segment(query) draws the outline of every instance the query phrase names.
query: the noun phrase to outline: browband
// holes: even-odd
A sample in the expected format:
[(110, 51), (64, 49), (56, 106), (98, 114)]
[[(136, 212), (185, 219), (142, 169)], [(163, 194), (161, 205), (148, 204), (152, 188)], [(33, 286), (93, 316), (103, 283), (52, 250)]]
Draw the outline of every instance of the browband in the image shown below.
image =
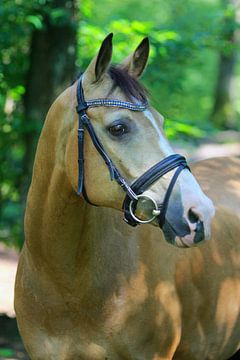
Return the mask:
[(105, 150), (101, 142), (97, 136), (86, 111), (90, 107), (97, 107), (101, 106), (123, 108), (133, 111), (143, 111), (148, 108), (148, 103), (135, 103), (112, 99), (94, 99), (85, 101), (82, 83), (82, 76), (78, 79), (77, 90), (77, 105), (76, 109), (79, 117), (78, 134), (78, 164), (79, 170), (77, 195), (83, 194), (86, 201), (93, 205), (88, 198), (84, 183), (84, 129), (86, 128), (96, 149), (104, 160), (109, 170), (111, 180), (116, 180), (126, 193), (126, 196), (123, 203), (124, 217), (125, 221), (130, 225), (135, 226), (142, 222), (133, 215), (132, 210), (136, 209), (138, 198), (138, 196), (142, 194), (155, 182), (164, 175), (173, 169), (177, 168), (171, 180), (167, 190), (162, 204), (158, 205), (157, 210), (159, 214), (154, 217), (158, 217), (160, 228), (164, 225), (167, 208), (172, 190), (181, 171), (186, 168), (190, 170), (184, 157), (178, 154), (171, 155), (162, 160), (149, 169), (130, 185), (121, 174)]
[(134, 103), (112, 99), (95, 99), (87, 101), (86, 102), (87, 106), (90, 107), (98, 107), (102, 106), (107, 107), (115, 107), (128, 109), (132, 111), (143, 111), (147, 109), (148, 105), (148, 103)]

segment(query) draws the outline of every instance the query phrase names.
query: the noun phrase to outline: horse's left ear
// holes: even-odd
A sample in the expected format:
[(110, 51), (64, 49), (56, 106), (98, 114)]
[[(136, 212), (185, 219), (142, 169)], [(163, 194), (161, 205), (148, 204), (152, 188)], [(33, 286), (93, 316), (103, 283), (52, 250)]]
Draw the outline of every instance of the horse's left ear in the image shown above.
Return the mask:
[(121, 67), (129, 73), (132, 77), (136, 78), (140, 77), (144, 70), (146, 66), (149, 55), (149, 50), (150, 46), (149, 45), (149, 41), (148, 37), (145, 37), (136, 49), (134, 53), (129, 56), (121, 63)]

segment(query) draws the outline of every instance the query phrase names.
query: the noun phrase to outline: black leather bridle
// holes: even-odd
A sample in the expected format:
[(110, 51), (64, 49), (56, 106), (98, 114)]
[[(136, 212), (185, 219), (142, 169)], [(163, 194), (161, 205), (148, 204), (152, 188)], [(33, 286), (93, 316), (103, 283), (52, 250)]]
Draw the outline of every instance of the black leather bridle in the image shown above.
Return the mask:
[[(89, 118), (86, 112), (88, 108), (101, 106), (110, 107), (115, 107), (128, 109), (132, 111), (143, 111), (147, 109), (148, 103), (135, 103), (112, 99), (96, 99), (85, 101), (82, 83), (82, 76), (78, 79), (77, 90), (77, 105), (76, 109), (78, 114), (79, 121), (78, 130), (78, 164), (79, 170), (77, 195), (83, 194), (86, 201), (92, 205), (94, 205), (88, 198), (84, 182), (84, 129), (86, 128), (96, 149), (104, 160), (109, 170), (111, 180), (116, 180), (126, 193), (126, 196), (123, 203), (124, 219), (130, 226), (135, 226), (141, 223), (148, 223), (152, 221), (157, 217), (160, 228), (164, 225), (167, 208), (171, 194), (178, 177), (182, 170), (186, 168), (190, 170), (184, 157), (178, 154), (173, 154), (163, 159), (148, 170), (130, 185), (121, 174), (105, 150), (101, 142), (97, 136)], [(147, 195), (142, 195), (150, 186), (163, 176), (175, 168), (177, 168), (170, 182), (162, 203), (159, 206), (154, 199)], [(146, 198), (154, 204), (153, 217), (147, 220), (142, 220), (136, 217), (135, 212), (139, 198)]]

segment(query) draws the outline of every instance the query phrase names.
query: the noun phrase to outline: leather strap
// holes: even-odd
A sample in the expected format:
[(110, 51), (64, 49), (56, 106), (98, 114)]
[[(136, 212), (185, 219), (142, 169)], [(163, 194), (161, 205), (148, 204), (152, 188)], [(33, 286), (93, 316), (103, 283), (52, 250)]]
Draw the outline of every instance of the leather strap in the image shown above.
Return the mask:
[(182, 170), (186, 168), (190, 170), (184, 157), (178, 154), (173, 154), (162, 160), (148, 170), (130, 185), (121, 174), (105, 150), (100, 140), (97, 136), (86, 112), (89, 107), (104, 106), (108, 106), (128, 109), (134, 111), (143, 111), (148, 107), (147, 103), (133, 103), (112, 99), (96, 99), (85, 101), (82, 83), (82, 75), (77, 83), (77, 105), (76, 109), (79, 118), (78, 131), (78, 166), (79, 170), (77, 195), (83, 194), (86, 201), (92, 205), (94, 205), (88, 198), (84, 183), (84, 133), (86, 128), (96, 149), (104, 160), (109, 170), (111, 180), (116, 180), (126, 193), (126, 196), (123, 203), (124, 217), (126, 222), (130, 225), (135, 226), (139, 224), (132, 216), (129, 209), (130, 202), (133, 201), (133, 205), (132, 207), (135, 211), (139, 195), (145, 191), (154, 183), (164, 175), (173, 169), (177, 168), (171, 180), (167, 190), (162, 204), (159, 205), (160, 213), (158, 219), (160, 227), (164, 225), (167, 208), (171, 194), (178, 177)]
[(82, 116), (82, 122), (85, 126), (89, 134), (96, 149), (102, 157), (104, 160), (109, 170), (111, 180), (116, 180), (118, 183), (124, 190), (128, 194), (129, 198), (133, 200), (137, 200), (137, 196), (136, 195), (128, 184), (115, 165), (109, 157), (100, 141), (95, 132), (88, 116), (86, 114)]
[[(120, 186), (121, 186), (131, 199), (137, 200), (137, 196), (133, 191), (110, 158), (106, 152), (101, 142), (96, 134), (89, 118), (86, 111), (90, 105), (85, 102), (82, 84), (82, 78), (80, 78), (78, 82), (77, 89), (77, 98), (78, 104), (76, 108), (77, 112), (79, 116), (78, 135), (78, 164), (79, 168), (78, 187), (77, 194), (81, 196), (81, 193), (86, 194), (84, 183), (84, 128), (86, 128), (90, 136), (95, 147), (104, 160), (109, 170), (111, 180), (116, 180)], [(117, 103), (119, 103), (118, 100), (111, 100)], [(84, 196), (89, 203), (89, 199)], [(128, 107), (131, 103), (127, 103)]]
[[(134, 182), (131, 185), (131, 187), (136, 194), (140, 195), (145, 191), (154, 183), (164, 175), (174, 169), (178, 168), (174, 174), (171, 180), (164, 198), (163, 203), (159, 205), (159, 209), (161, 212), (158, 217), (160, 226), (163, 226), (169, 200), (171, 194), (177, 179), (181, 171), (186, 168), (190, 170), (184, 157), (178, 154), (173, 154), (162, 160), (149, 169)], [(133, 219), (129, 209), (131, 199), (126, 195), (123, 204), (123, 208), (125, 216), (125, 221), (130, 225), (135, 226), (139, 224)], [(137, 201), (133, 205), (133, 209), (136, 209)]]

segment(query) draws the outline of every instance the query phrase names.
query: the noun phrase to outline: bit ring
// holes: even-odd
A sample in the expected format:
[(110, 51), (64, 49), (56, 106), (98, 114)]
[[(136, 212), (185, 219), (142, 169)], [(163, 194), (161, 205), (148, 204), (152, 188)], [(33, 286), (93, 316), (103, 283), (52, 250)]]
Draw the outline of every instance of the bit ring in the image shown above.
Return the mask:
[(148, 195), (137, 195), (138, 201), (139, 199), (140, 198), (144, 198), (149, 200), (153, 203), (154, 207), (153, 212), (152, 210), (152, 215), (153, 215), (150, 219), (144, 220), (142, 220), (135, 215), (133, 209), (133, 205), (135, 201), (133, 200), (130, 201), (129, 208), (130, 213), (133, 219), (139, 223), (144, 224), (146, 224), (152, 222), (160, 213), (160, 211), (156, 201), (150, 196)]

